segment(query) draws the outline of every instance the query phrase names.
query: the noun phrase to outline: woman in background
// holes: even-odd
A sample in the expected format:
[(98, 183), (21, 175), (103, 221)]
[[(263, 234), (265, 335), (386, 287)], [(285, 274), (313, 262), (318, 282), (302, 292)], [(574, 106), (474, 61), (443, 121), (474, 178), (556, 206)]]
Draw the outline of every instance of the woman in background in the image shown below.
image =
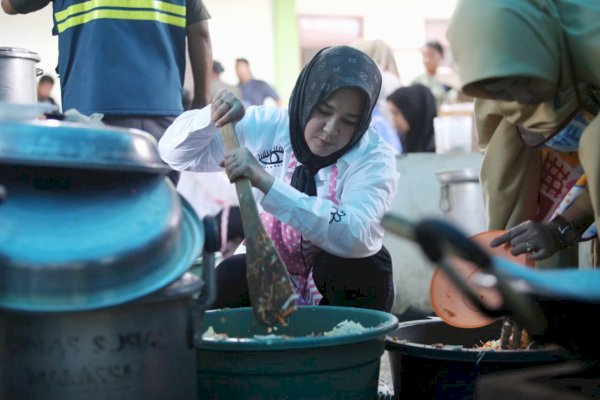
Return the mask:
[(414, 152), (435, 152), (435, 141), (433, 120), (437, 114), (437, 109), (434, 97), (428, 88), (419, 84), (397, 89), (387, 98), (389, 108), (393, 118), (394, 124), (400, 136), (402, 144), (403, 152), (407, 153)]

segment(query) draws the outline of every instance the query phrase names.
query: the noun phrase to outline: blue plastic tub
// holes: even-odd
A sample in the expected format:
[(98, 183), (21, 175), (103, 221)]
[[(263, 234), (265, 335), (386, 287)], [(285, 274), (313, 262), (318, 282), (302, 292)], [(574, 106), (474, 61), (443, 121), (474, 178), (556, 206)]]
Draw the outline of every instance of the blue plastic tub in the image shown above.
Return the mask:
[[(324, 306), (305, 306), (298, 309), (290, 318), (288, 327), (279, 329), (274, 333), (285, 337), (265, 338), (257, 335), (268, 335), (266, 328), (257, 323), (250, 308), (228, 309), (208, 311), (204, 316), (203, 331), (211, 325), (216, 333), (226, 333), (229, 338), (225, 340), (203, 340), (196, 343), (197, 351), (199, 399), (375, 399), (377, 392), (380, 358), (384, 351), (385, 335), (397, 328), (398, 322), (394, 314), (364, 309)], [(344, 320), (357, 322), (367, 329), (359, 333), (351, 333), (338, 336), (322, 336), (323, 332), (329, 331)]]

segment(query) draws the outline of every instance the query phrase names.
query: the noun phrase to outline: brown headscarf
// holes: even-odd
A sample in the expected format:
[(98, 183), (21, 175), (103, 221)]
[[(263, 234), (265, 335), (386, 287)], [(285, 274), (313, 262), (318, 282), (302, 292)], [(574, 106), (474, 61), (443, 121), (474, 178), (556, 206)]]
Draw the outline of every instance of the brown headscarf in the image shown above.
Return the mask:
[[(549, 0), (462, 0), (458, 5), (452, 18), (448, 33), (453, 54), (458, 65), (465, 93), (478, 97), (475, 110), (479, 144), (486, 151), (480, 175), (491, 229), (508, 228), (535, 216), (541, 176), (542, 158), (540, 149), (526, 146), (520, 136), (518, 126), (546, 137), (551, 135), (579, 108), (590, 109), (591, 98), (589, 88), (600, 86), (600, 3), (583, 0), (560, 2)], [(579, 149), (579, 156), (588, 180), (588, 186), (595, 212), (596, 222), (600, 222), (600, 123), (597, 117), (582, 134)], [(489, 83), (499, 78), (519, 78), (531, 86), (544, 86), (550, 90), (550, 97), (540, 104), (530, 105), (494, 100), (495, 96), (488, 91)]]

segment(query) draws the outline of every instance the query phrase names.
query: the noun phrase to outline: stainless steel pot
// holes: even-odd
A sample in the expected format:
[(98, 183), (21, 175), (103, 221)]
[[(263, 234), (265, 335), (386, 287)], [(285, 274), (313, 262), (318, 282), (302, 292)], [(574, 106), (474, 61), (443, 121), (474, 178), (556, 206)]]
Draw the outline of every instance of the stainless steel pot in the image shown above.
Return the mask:
[[(196, 399), (196, 360), (192, 334), (198, 333), (204, 308), (213, 300), (214, 257), (205, 253), (202, 280), (189, 273), (167, 288), (146, 298), (111, 308), (87, 312), (30, 314), (0, 311), (0, 398), (6, 400), (133, 400)], [(192, 297), (202, 289), (202, 294), (197, 301)]]
[(25, 49), (6, 47), (0, 47), (0, 102), (6, 102), (31, 104), (37, 102), (36, 77), (42, 74), (42, 70), (35, 67), (41, 58), (35, 53)]
[(65, 168), (79, 170), (134, 172), (163, 175), (170, 170), (162, 161), (158, 153), (156, 141), (151, 135), (140, 130), (62, 122), (51, 120), (47, 121), (0, 122), (0, 164)]
[(445, 217), (462, 228), (467, 234), (472, 235), (486, 230), (486, 224), (484, 204), (479, 179), (479, 169), (466, 169), (451, 171), (444, 171), (436, 173), (441, 185), (440, 210), (444, 213)]
[(80, 311), (111, 306), (127, 302), (162, 289), (179, 278), (201, 252), (205, 237), (201, 224), (190, 205), (181, 199), (172, 185), (164, 178), (147, 174), (4, 165), (0, 165), (0, 174), (7, 196), (0, 206), (0, 308), (17, 311), (40, 312)]
[[(15, 141), (0, 141), (0, 182), (4, 187), (4, 198), (0, 205), (0, 400), (38, 399), (55, 400), (196, 399), (196, 366), (192, 334), (198, 333), (203, 309), (212, 302), (214, 285), (214, 252), (219, 246), (214, 222), (206, 219), (203, 227), (189, 204), (182, 200), (164, 176), (153, 138), (126, 132), (48, 122), (44, 124), (0, 124), (0, 137), (14, 135)], [(203, 279), (181, 278), (204, 248)], [(199, 302), (192, 297), (204, 286)]]

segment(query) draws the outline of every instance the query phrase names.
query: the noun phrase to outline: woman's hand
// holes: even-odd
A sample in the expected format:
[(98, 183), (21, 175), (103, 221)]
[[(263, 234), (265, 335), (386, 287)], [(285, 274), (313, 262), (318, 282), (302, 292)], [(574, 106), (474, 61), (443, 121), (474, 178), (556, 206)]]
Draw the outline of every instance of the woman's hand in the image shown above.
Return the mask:
[(510, 243), (511, 249), (511, 254), (516, 256), (525, 253), (532, 253), (527, 256), (534, 260), (540, 260), (552, 256), (559, 248), (554, 232), (556, 228), (550, 224), (538, 223), (529, 220), (522, 223), (495, 239), (490, 243), (491, 247), (497, 247), (506, 243)]
[(233, 182), (240, 178), (245, 177), (251, 181), (252, 185), (266, 194), (272, 186), (275, 178), (267, 173), (260, 165), (247, 148), (237, 148), (226, 154), (224, 159), (220, 165), (225, 168), (225, 170), (231, 182)]
[(211, 118), (217, 128), (218, 128), (229, 122), (234, 123), (242, 119), (245, 113), (243, 103), (232, 93), (226, 90), (222, 89), (213, 97), (211, 104), (211, 112), (212, 110)]

